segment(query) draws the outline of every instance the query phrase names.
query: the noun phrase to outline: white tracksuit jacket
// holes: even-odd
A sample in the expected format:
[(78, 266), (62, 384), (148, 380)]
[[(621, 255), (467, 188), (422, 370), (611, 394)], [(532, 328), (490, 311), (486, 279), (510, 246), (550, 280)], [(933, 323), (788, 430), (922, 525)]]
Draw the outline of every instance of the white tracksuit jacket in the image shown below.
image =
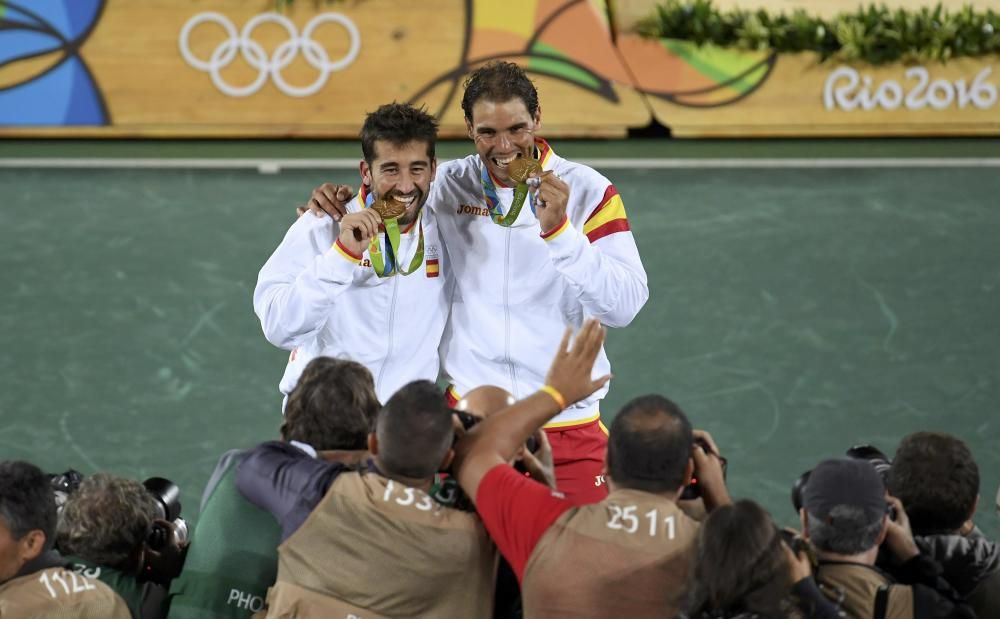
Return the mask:
[[(571, 188), (566, 222), (543, 240), (537, 220), (526, 203), (514, 225), (507, 229), (491, 222), (483, 195), (478, 155), (440, 164), (431, 198), (440, 237), (448, 249), (450, 273), (456, 284), (449, 323), (441, 347), (443, 370), (459, 396), (480, 385), (491, 384), (508, 390), (519, 399), (542, 387), (546, 373), (567, 325), (579, 327), (587, 316), (598, 318), (606, 327), (626, 327), (648, 299), (647, 279), (619, 195), (609, 180), (591, 168), (565, 160), (554, 153), (544, 141), (538, 141), (538, 154), (544, 169), (556, 172)], [(546, 427), (568, 427), (597, 419), (599, 402), (608, 390), (606, 386), (586, 400), (562, 412)], [(594, 370), (595, 378), (610, 372), (610, 363), (602, 349)], [(496, 186), (505, 212), (512, 199), (513, 189)]]
[[(367, 249), (359, 261), (334, 244), (339, 234), (339, 224), (327, 216), (317, 217), (308, 212), (294, 223), (259, 274), (252, 302), (266, 337), (274, 345), (294, 352), (278, 388), (286, 395), (293, 389), (306, 363), (317, 355), (354, 359), (372, 371), (378, 396), (383, 403), (402, 386), (416, 379), (437, 380), (439, 371), (438, 347), (448, 314), (448, 302), (451, 295), (446, 258), (438, 236), (434, 215), (425, 206), (422, 218), (425, 237), (425, 256), (422, 266), (411, 275), (380, 278), (373, 273)], [(416, 226), (401, 236), (400, 261), (408, 266), (419, 240)], [(347, 205), (349, 213), (364, 209), (363, 193)]]

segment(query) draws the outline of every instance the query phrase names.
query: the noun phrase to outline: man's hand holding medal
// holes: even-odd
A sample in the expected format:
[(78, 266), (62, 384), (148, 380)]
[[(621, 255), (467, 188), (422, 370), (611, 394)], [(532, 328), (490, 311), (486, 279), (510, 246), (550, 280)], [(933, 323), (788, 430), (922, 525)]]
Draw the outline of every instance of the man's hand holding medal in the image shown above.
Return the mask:
[(379, 227), (382, 222), (382, 218), (379, 212), (373, 208), (369, 208), (342, 216), (340, 223), (340, 230), (339, 241), (347, 250), (357, 255), (361, 255), (369, 247), (371, 240), (378, 235)]
[(344, 215), (340, 221), (341, 229), (339, 240), (349, 250), (360, 255), (370, 244), (372, 239), (378, 235), (380, 225), (387, 221), (399, 218), (406, 212), (406, 205), (390, 198), (381, 198), (373, 201), (370, 207), (361, 211)]
[(551, 171), (543, 171), (538, 161), (534, 159), (520, 158), (510, 163), (509, 172), (511, 179), (518, 183), (526, 183), (529, 188), (534, 191), (535, 203), (535, 213), (543, 233), (548, 232), (560, 225), (566, 213), (569, 195), (569, 187), (564, 181)]
[(360, 256), (378, 233), (382, 218), (380, 212), (368, 208), (356, 213), (348, 213), (347, 204), (356, 197), (351, 186), (326, 183), (313, 190), (308, 206), (315, 216), (321, 216), (325, 213), (340, 224), (339, 242), (349, 251)]

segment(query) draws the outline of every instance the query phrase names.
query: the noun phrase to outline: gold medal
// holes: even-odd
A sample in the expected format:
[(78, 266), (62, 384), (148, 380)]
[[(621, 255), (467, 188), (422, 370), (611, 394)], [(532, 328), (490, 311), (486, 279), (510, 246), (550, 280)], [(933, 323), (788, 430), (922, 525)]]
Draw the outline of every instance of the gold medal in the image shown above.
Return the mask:
[(391, 198), (378, 198), (371, 204), (370, 208), (379, 213), (383, 221), (399, 218), (406, 213), (406, 205)]
[(520, 157), (508, 164), (508, 176), (517, 184), (525, 183), (530, 175), (538, 175), (543, 171), (539, 160)]

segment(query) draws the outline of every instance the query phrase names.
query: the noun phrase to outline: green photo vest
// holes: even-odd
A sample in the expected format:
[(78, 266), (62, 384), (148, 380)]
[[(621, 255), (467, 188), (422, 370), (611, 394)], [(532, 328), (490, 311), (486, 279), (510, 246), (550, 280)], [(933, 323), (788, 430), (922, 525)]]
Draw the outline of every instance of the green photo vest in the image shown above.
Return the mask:
[(171, 585), (169, 619), (248, 619), (263, 608), (268, 588), (275, 583), (278, 561), (277, 547), (280, 543), (281, 529), (272, 516), (247, 501), (236, 488), (235, 479), (236, 468), (245, 455), (246, 451), (231, 451), (223, 456), (210, 480), (203, 497), (202, 510), (193, 533), (182, 573)]

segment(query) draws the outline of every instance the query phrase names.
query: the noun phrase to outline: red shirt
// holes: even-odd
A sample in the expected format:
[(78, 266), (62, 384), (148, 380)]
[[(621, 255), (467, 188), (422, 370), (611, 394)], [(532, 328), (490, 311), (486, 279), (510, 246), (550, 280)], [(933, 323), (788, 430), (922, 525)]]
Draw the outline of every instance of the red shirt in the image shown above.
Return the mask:
[(487, 530), (501, 552), (513, 568), (519, 582), (523, 580), (524, 569), (537, 543), (556, 519), (575, 504), (564, 498), (562, 494), (524, 476), (508, 465), (499, 464), (488, 471), (480, 482), (475, 502), (477, 511)]

